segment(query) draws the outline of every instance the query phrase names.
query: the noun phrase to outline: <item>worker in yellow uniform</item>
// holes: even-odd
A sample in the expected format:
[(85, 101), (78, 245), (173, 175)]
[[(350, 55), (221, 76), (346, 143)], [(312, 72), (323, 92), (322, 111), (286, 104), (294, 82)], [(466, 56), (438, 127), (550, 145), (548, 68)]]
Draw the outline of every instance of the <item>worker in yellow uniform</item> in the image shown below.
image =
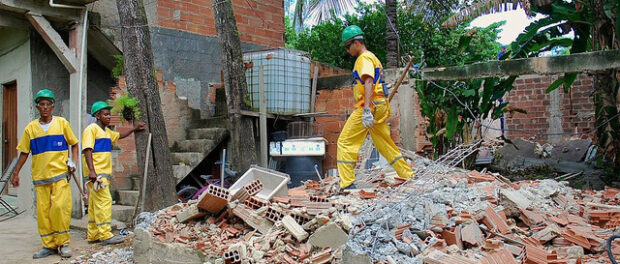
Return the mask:
[[(12, 185), (19, 187), (19, 173), (28, 156), (32, 153), (32, 180), (35, 187), (37, 214), (37, 224), (42, 243), (43, 249), (33, 255), (34, 260), (59, 253), (61, 257), (69, 258), (72, 254), (69, 246), (70, 238), (70, 228), (72, 201), (69, 179), (69, 173), (74, 173), (79, 151), (78, 140), (75, 136), (68, 121), (61, 117), (51, 115), (54, 109), (55, 97), (52, 91), (44, 88), (36, 94), (34, 100), (40, 117), (27, 125), (17, 147), (20, 154), (16, 168), (12, 176)], [(68, 158), (69, 145), (71, 146), (72, 160)]]
[(84, 177), (88, 182), (89, 196), (87, 236), (88, 243), (96, 243), (100, 242), (105, 245), (112, 244), (118, 244), (123, 242), (123, 238), (119, 236), (114, 236), (111, 231), (112, 199), (109, 188), (112, 172), (112, 147), (118, 140), (126, 137), (135, 131), (143, 130), (146, 125), (142, 122), (138, 122), (134, 128), (120, 133), (112, 130), (109, 127), (111, 119), (110, 107), (106, 102), (98, 101), (93, 104), (91, 108), (91, 114), (97, 119), (97, 123), (93, 123), (86, 127), (82, 135), (82, 141)]
[(356, 108), (348, 118), (338, 139), (337, 146), (337, 162), (340, 179), (340, 188), (345, 189), (353, 189), (357, 187), (353, 184), (355, 180), (354, 167), (358, 157), (358, 153), (368, 133), (369, 133), (377, 150), (390, 164), (401, 178), (410, 178), (414, 174), (412, 169), (403, 158), (401, 153), (390, 137), (390, 128), (386, 122), (391, 114), (387, 89), (384, 85), (382, 64), (373, 53), (367, 50), (365, 45), (362, 30), (357, 26), (353, 25), (348, 27), (342, 32), (342, 44), (350, 55), (357, 57), (352, 74), (355, 80), (355, 84), (353, 94), (356, 101)]

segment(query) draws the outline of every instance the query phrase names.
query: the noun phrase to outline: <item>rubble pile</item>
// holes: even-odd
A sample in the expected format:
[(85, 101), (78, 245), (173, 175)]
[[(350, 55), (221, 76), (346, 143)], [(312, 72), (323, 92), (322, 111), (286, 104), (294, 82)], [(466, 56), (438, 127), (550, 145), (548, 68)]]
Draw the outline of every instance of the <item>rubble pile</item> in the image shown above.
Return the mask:
[(79, 256), (72, 260), (71, 263), (101, 264), (111, 263), (130, 264), (134, 264), (133, 257), (133, 249), (130, 247), (124, 247), (120, 248), (114, 247), (108, 247), (101, 250), (92, 254)]
[[(481, 173), (432, 164), (427, 160), (419, 158), (415, 160), (419, 173), (419, 179), (406, 181), (381, 170), (367, 170), (364, 179), (369, 188), (338, 194), (338, 179), (331, 177), (318, 181), (308, 181), (301, 187), (288, 190), (287, 195), (266, 197), (261, 191), (267, 188), (265, 182), (254, 180), (235, 190), (212, 186), (196, 200), (172, 206), (157, 213), (156, 218), (143, 227), (158, 241), (164, 243), (181, 243), (227, 263), (608, 263), (604, 250), (606, 238), (620, 231), (620, 190), (611, 188), (600, 191), (584, 191), (573, 189), (564, 182), (549, 180), (511, 182), (498, 174)], [(614, 252), (620, 254), (620, 240), (613, 245)]]

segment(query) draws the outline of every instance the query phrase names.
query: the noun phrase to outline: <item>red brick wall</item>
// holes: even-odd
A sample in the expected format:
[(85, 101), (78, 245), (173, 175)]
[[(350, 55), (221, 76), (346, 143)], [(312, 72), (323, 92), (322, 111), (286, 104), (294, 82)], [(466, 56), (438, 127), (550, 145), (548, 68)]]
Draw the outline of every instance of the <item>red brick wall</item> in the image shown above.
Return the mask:
[[(157, 72), (157, 80), (160, 94), (162, 111), (164, 115), (169, 144), (171, 146), (177, 141), (186, 139), (186, 128), (190, 117), (189, 108), (186, 100), (180, 100), (176, 95), (176, 85), (171, 82), (164, 82), (161, 70)], [(116, 142), (121, 151), (113, 151), (113, 174), (114, 178), (113, 185), (114, 189), (127, 189), (131, 187), (129, 176), (133, 174), (139, 174), (136, 156), (135, 139), (133, 134)], [(113, 88), (111, 94), (118, 93), (126, 89), (126, 85), (123, 77), (120, 77), (118, 84), (118, 88)], [(132, 124), (117, 124), (117, 130), (129, 129)]]
[[(284, 33), (285, 29), (284, 24), (284, 9), (282, 0), (233, 0), (233, 7), (241, 40), (242, 41), (269, 47), (284, 47)], [(213, 5), (211, 0), (157, 0), (157, 24), (162, 27), (181, 30), (203, 35), (216, 35)]]
[[(345, 88), (330, 90), (319, 90), (316, 99), (315, 112), (325, 112), (332, 116), (320, 117), (316, 117), (315, 123), (323, 133), (323, 137), (327, 140), (327, 153), (322, 167), (326, 170), (336, 168), (337, 152), (337, 140), (349, 114), (355, 109), (355, 101), (353, 98), (353, 87), (345, 87)], [(392, 117), (388, 121), (391, 127), (391, 137), (398, 146), (400, 142), (400, 134), (398, 128), (399, 117), (398, 113), (393, 111)]]
[[(509, 138), (513, 138), (522, 137), (527, 139), (535, 136), (535, 140), (542, 143), (546, 143), (549, 139), (549, 136), (543, 134), (549, 133), (549, 120), (551, 116), (550, 105), (551, 95), (545, 92), (549, 85), (559, 77), (557, 76), (546, 76), (528, 75), (517, 79), (514, 84), (514, 89), (505, 96), (504, 100), (512, 105), (526, 110), (528, 114), (516, 113), (506, 115), (506, 128)], [(592, 77), (581, 73), (573, 84), (571, 89), (572, 103), (570, 99), (570, 95), (563, 92), (560, 86), (561, 102), (559, 109), (562, 115), (562, 123), (564, 132), (585, 132), (591, 130), (594, 126), (594, 106), (592, 98), (593, 86)], [(541, 135), (536, 136), (532, 134), (514, 130), (524, 130)], [(594, 139), (593, 132), (587, 135)], [(570, 137), (570, 134), (563, 137)]]

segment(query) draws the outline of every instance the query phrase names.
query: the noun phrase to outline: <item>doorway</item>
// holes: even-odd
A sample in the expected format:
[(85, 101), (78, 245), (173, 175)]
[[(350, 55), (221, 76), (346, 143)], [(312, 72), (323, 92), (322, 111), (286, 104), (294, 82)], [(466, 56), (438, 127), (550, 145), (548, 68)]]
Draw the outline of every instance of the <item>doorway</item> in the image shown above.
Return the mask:
[(3, 153), (2, 170), (4, 172), (14, 158), (17, 157), (17, 153), (16, 149), (18, 141), (17, 130), (17, 82), (10, 82), (12, 83), (3, 84), (2, 103), (2, 143), (3, 141), (2, 149)]

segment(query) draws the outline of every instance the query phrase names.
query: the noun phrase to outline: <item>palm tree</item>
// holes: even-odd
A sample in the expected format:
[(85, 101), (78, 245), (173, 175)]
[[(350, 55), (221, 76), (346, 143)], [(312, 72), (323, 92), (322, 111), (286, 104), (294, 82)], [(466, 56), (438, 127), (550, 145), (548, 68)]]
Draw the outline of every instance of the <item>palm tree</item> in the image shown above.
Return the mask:
[(297, 0), (295, 4), (295, 9), (293, 17), (293, 24), (297, 30), (303, 28), (304, 23), (315, 24), (332, 18), (336, 16), (342, 15), (349, 11), (355, 10), (358, 6), (360, 0)]
[(399, 42), (397, 20), (397, 13), (396, 0), (385, 0), (386, 26), (386, 68), (395, 68), (399, 66)]

